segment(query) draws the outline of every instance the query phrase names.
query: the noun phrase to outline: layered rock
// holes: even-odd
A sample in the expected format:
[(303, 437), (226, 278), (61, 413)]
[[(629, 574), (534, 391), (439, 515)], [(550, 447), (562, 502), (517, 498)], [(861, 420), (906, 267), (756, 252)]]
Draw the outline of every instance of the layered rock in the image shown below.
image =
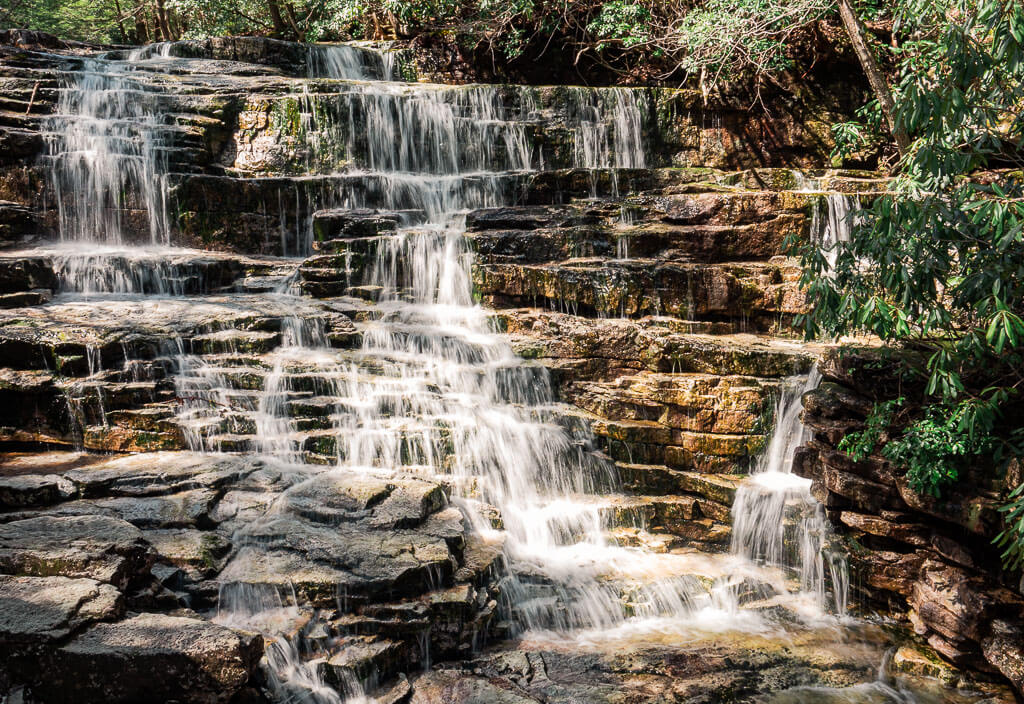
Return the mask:
[[(279, 648), (301, 631), (319, 645), (304, 657), (335, 678), (387, 676), (433, 658), (455, 656), (468, 650), (496, 612), (494, 585), (501, 548), (467, 536), (461, 512), (449, 505), (446, 485), (420, 479), (381, 479), (335, 469), (312, 479), (253, 458), (168, 453), (109, 458), (58, 453), (47, 456), (8, 457), (0, 470), (0, 613), (0, 649), (5, 655), (2, 680), (8, 692), (23, 688), (28, 698), (44, 701), (137, 701), (143, 696), (224, 702), (243, 689), (263, 686), (257, 669), (264, 643)], [(267, 598), (278, 600), (290, 622), (271, 624), (249, 621), (248, 607)], [(264, 636), (238, 630), (258, 627)], [(284, 508), (265, 516), (274, 503)]]
[[(905, 612), (914, 629), (944, 658), (956, 664), (1001, 673), (1021, 691), (1022, 679), (1024, 604), (1018, 576), (1001, 570), (999, 552), (991, 543), (1002, 528), (999, 508), (1005, 501), (1006, 487), (1019, 484), (1019, 477), (994, 477), (987, 468), (978, 468), (940, 499), (919, 495), (909, 485), (901, 470), (877, 452), (857, 463), (836, 447), (846, 434), (861, 429), (874, 401), (897, 394), (896, 376), (886, 376), (897, 370), (899, 361), (870, 349), (832, 351), (820, 366), (825, 380), (820, 388), (804, 397), (804, 421), (814, 432), (814, 439), (801, 450), (795, 462), (799, 474), (814, 479), (813, 489), (849, 542), (851, 563), (857, 574), (853, 583), (866, 603), (883, 604), (898, 612)], [(1009, 471), (1020, 473), (1014, 464)]]

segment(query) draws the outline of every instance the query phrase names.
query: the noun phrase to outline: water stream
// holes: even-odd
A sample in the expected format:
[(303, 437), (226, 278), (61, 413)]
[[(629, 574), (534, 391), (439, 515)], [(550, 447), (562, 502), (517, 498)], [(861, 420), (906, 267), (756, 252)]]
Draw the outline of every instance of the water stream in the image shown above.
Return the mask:
[[(708, 632), (765, 628), (764, 616), (740, 607), (736, 585), (753, 582), (810, 604), (814, 617), (846, 611), (846, 563), (829, 545), (827, 523), (806, 482), (791, 473), (792, 453), (801, 440), (799, 393), (816, 385), (817, 376), (788, 381), (781, 395), (770, 447), (750, 480), (740, 488), (733, 511), (735, 527), (731, 554), (659, 553), (617, 544), (610, 516), (628, 514), (631, 498), (623, 493), (612, 462), (596, 451), (589, 430), (558, 404), (546, 370), (517, 357), (473, 297), (464, 216), (471, 209), (514, 203), (518, 178), (542, 168), (527, 125), (536, 108), (525, 97), (510, 109), (497, 86), (454, 87), (395, 83), (393, 57), (362, 48), (322, 46), (310, 49), (310, 76), (318, 82), (301, 96), (303, 118), (314, 153), (332, 152), (360, 182), (358, 188), (343, 184), (303, 210), (326, 205), (403, 212), (398, 231), (370, 238), (370, 284), (381, 291), (373, 316), (364, 324), (361, 350), (343, 356), (331, 349), (316, 322), (295, 318), (279, 330), (280, 345), (264, 356), (260, 388), (247, 388), (230, 362), (233, 330), (224, 330), (226, 354), (211, 362), (181, 344), (168, 351), (181, 404), (178, 415), (193, 450), (244, 451), (263, 454), (296, 475), (293, 491), (311, 476), (332, 472), (443, 477), (455, 486), (456, 503), (476, 533), (504, 542), (508, 565), (507, 608), (521, 632), (555, 638), (609, 638), (675, 629)], [(204, 292), (203, 273), (174, 263), (175, 250), (126, 248), (141, 229), (146, 247), (168, 246), (167, 148), (175, 136), (152, 83), (137, 81), (134, 64), (171, 61), (169, 48), (158, 48), (120, 60), (88, 59), (63, 92), (50, 128), (50, 180), (59, 200), (61, 239), (88, 249), (64, 247), (58, 255), (61, 282), (68, 295), (179, 296)], [(300, 615), (286, 595), (264, 590), (226, 589), (217, 620), (278, 635), (267, 656), (277, 689), (292, 701), (342, 701), (299, 656), (305, 645), (287, 626)], [(573, 166), (596, 170), (644, 167), (642, 112), (649, 109), (633, 90), (570, 91), (575, 106)], [(327, 420), (315, 448), (290, 411), (298, 403), (317, 405)], [(242, 549), (224, 574), (245, 574), (248, 534), (243, 527), (234, 540)], [(504, 531), (495, 531), (485, 505), (500, 509)], [(313, 245), (310, 227), (294, 253), (307, 254)], [(360, 698), (360, 683), (351, 682), (343, 696)], [(278, 497), (267, 521), (287, 503)], [(628, 258), (627, 240), (620, 241), (619, 257)]]

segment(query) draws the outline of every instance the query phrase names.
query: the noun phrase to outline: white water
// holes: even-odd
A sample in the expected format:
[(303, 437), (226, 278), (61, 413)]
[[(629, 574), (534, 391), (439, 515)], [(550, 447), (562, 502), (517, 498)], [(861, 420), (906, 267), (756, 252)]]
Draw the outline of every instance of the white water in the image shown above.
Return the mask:
[(837, 260), (842, 250), (851, 240), (851, 234), (859, 204), (856, 197), (840, 193), (831, 193), (815, 200), (812, 214), (811, 231), (812, 241), (816, 243), (829, 264), (829, 273), (834, 272)]
[(119, 245), (135, 239), (134, 232), (149, 233), (139, 239), (143, 244), (168, 245), (170, 236), (167, 209), (168, 152), (175, 128), (167, 124), (160, 93), (136, 75), (135, 66), (148, 51), (131, 52), (126, 61), (85, 58), (80, 70), (64, 74), (69, 81), (61, 87), (55, 114), (43, 123), (47, 136), (50, 179), (57, 201), (61, 240)]
[(787, 380), (781, 392), (775, 415), (775, 427), (769, 446), (749, 478), (738, 491), (733, 507), (732, 552), (756, 563), (781, 568), (786, 574), (799, 580), (799, 591), (813, 596), (818, 607), (842, 615), (847, 607), (848, 573), (844, 555), (830, 546), (831, 528), (822, 507), (810, 492), (811, 480), (792, 474), (795, 451), (808, 440), (808, 432), (800, 420), (802, 394), (819, 386), (820, 374), (814, 368), (808, 376)]
[[(808, 543), (797, 563), (778, 546), (789, 498), (810, 499), (805, 486), (786, 473), (793, 432), (792, 398), (781, 409), (768, 467), (748, 484), (735, 508), (738, 536), (733, 555), (661, 554), (619, 546), (609, 532), (619, 491), (613, 465), (591, 450), (589, 432), (570, 421), (556, 402), (545, 371), (518, 358), (473, 301), (463, 215), (470, 209), (512, 203), (518, 177), (542, 167), (529, 135), (536, 108), (523, 94), (517, 108), (507, 108), (500, 88), (411, 85), (388, 82), (390, 71), (343, 47), (317, 47), (309, 63), (318, 76), (348, 84), (338, 92), (304, 94), (304, 118), (313, 151), (337, 150), (359, 181), (324, 198), (332, 205), (410, 211), (408, 222), (395, 234), (374, 238), (369, 283), (382, 289), (377, 318), (365, 326), (361, 351), (343, 356), (329, 348), (319, 328), (298, 318), (283, 326), (280, 347), (260, 358), (260, 388), (249, 389), (228, 354), (214, 364), (180, 345), (176, 353), (180, 421), (194, 450), (243, 450), (266, 454), (287, 466), (315, 459), (330, 466), (300, 470), (415, 474), (451, 480), (472, 529), (484, 535), (494, 532), (479, 505), (496, 505), (503, 517), (508, 561), (514, 569), (505, 591), (512, 613), (523, 630), (593, 639), (664, 630), (764, 630), (763, 618), (739, 608), (735, 589), (744, 578), (783, 586), (773, 568), (799, 569), (802, 588), (824, 600), (824, 568), (816, 560), (824, 534), (815, 523), (800, 528)], [(68, 136), (52, 140), (53, 183), (62, 203), (61, 232), (65, 240), (122, 245), (130, 240), (122, 192), (132, 194), (132, 212), (146, 216), (150, 244), (168, 243), (163, 117), (153, 92), (135, 84), (130, 63), (91, 61), (62, 99), (62, 116), (54, 118), (54, 136), (67, 124)], [(340, 701), (299, 655), (302, 638), (287, 629), (301, 615), (276, 591), (229, 589), (221, 596), (219, 622), (255, 627), (276, 638), (267, 655), (274, 686), (281, 695), (322, 702)], [(591, 169), (643, 167), (642, 110), (632, 90), (568, 91), (576, 116), (573, 166)], [(103, 269), (104, 262), (87, 253), (62, 265), (67, 288), (86, 293), (182, 294), (170, 282), (180, 271), (135, 277), (133, 265)], [(308, 447), (289, 410), (298, 401), (328, 407), (331, 456)], [(245, 552), (247, 533), (242, 528), (234, 541)], [(148, 53), (153, 62), (170, 54), (162, 48)], [(357, 682), (344, 695), (361, 697)]]

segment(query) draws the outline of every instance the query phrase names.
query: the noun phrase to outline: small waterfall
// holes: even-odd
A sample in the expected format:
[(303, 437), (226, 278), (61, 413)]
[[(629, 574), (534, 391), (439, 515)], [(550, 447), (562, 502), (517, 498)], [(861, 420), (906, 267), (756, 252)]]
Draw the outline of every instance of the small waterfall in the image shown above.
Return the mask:
[[(799, 579), (799, 591), (812, 595), (818, 607), (842, 615), (847, 607), (848, 574), (845, 556), (830, 545), (831, 529), (822, 507), (810, 493), (811, 481), (792, 474), (794, 453), (809, 437), (800, 419), (802, 394), (817, 388), (821, 376), (815, 368), (808, 376), (787, 380), (782, 389), (776, 411), (776, 423), (769, 446), (748, 479), (738, 490), (732, 511), (733, 519), (732, 552), (757, 563), (780, 568), (788, 575)], [(831, 602), (827, 599), (831, 586)]]
[(148, 244), (165, 245), (169, 243), (167, 196), (168, 153), (175, 129), (167, 124), (160, 93), (140, 77), (133, 64), (156, 50), (148, 48), (130, 53), (126, 61), (91, 58), (83, 59), (81, 70), (66, 73), (68, 82), (61, 88), (55, 114), (44, 122), (48, 147), (49, 178), (57, 203), (61, 240), (119, 245), (138, 240)]
[[(646, 161), (642, 132), (642, 113), (634, 91), (622, 88), (610, 88), (597, 91), (574, 87), (568, 92), (569, 102), (577, 121), (574, 144), (576, 167), (591, 169), (591, 193), (596, 199), (598, 191), (598, 170), (629, 168), (645, 168)], [(616, 171), (611, 171), (612, 193), (618, 194), (618, 176)]]
[(859, 207), (858, 197), (840, 193), (830, 193), (821, 198), (816, 199), (813, 208), (810, 230), (812, 242), (816, 242), (829, 264), (829, 271), (833, 273), (840, 252), (846, 244), (850, 242), (852, 229), (856, 219), (856, 211)]
[(360, 81), (373, 80), (390, 81), (394, 79), (394, 68), (396, 52), (386, 52), (364, 47), (345, 44), (317, 44), (307, 48), (307, 74), (309, 78), (323, 78)]

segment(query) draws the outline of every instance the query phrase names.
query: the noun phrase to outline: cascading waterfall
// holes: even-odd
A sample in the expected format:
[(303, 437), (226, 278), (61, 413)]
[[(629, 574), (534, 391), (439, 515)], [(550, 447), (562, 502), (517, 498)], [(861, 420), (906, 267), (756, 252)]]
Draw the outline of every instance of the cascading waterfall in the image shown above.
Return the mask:
[[(831, 529), (822, 507), (810, 493), (811, 480), (792, 474), (794, 452), (808, 439), (807, 432), (800, 419), (802, 394), (817, 388), (821, 377), (816, 368), (808, 376), (788, 379), (783, 385), (775, 414), (776, 424), (769, 446), (749, 478), (738, 490), (732, 511), (734, 521), (731, 548), (732, 552), (758, 563), (781, 568), (789, 575), (799, 578), (799, 590), (814, 597), (817, 606), (841, 615), (846, 612), (848, 577), (845, 555), (830, 545)], [(829, 604), (827, 597), (830, 588), (832, 598)]]
[(834, 271), (839, 254), (844, 245), (851, 241), (851, 233), (859, 204), (856, 197), (840, 193), (831, 193), (815, 200), (810, 229), (812, 241), (818, 246), (828, 262), (830, 271)]
[[(499, 87), (393, 84), (392, 61), (364, 49), (327, 45), (310, 48), (311, 85), (300, 101), (306, 140), (321, 163), (346, 169), (334, 192), (318, 194), (317, 205), (398, 212), (401, 225), (396, 232), (364, 238), (372, 263), (365, 283), (381, 291), (373, 319), (363, 324), (362, 349), (344, 356), (331, 349), (316, 324), (297, 319), (284, 324), (273, 352), (260, 356), (259, 384), (232, 365), (231, 329), (223, 340), (230, 353), (205, 362), (179, 341), (173, 351), (180, 424), (195, 451), (257, 451), (296, 477), (290, 492), (310, 477), (329, 471), (442, 476), (453, 484), (457, 503), (476, 532), (489, 537), (495, 533), (482, 505), (496, 506), (503, 516), (505, 549), (512, 571), (504, 594), (521, 628), (562, 633), (572, 629), (630, 629), (634, 624), (701, 617), (737, 624), (728, 588), (709, 589), (703, 577), (711, 573), (719, 587), (758, 570), (754, 563), (801, 568), (802, 589), (824, 595), (826, 581), (819, 561), (825, 525), (805, 520), (798, 530), (808, 541), (799, 560), (786, 556), (788, 508), (795, 498), (810, 504), (809, 491), (789, 472), (784, 451), (753, 478), (737, 497), (735, 554), (723, 562), (692, 554), (655, 554), (618, 545), (610, 535), (610, 505), (619, 487), (613, 464), (593, 450), (588, 429), (571, 420), (557, 403), (546, 371), (517, 357), (473, 300), (465, 212), (513, 202), (520, 179), (545, 166), (529, 135), (539, 110), (524, 89), (513, 108)], [(136, 83), (128, 66), (97, 59), (65, 94), (51, 130), (51, 164), (65, 239), (123, 245), (131, 239), (125, 210), (146, 214), (151, 244), (167, 244), (166, 145), (158, 94)], [(642, 100), (626, 89), (572, 90), (566, 98), (579, 122), (573, 125), (573, 167), (614, 171), (644, 166)], [(261, 630), (275, 639), (267, 652), (274, 685), (283, 696), (311, 702), (337, 702), (339, 698), (300, 657), (301, 635), (266, 625), (298, 618), (293, 597), (229, 584), (222, 591), (217, 621)], [(141, 278), (117, 267), (103, 278), (86, 258), (61, 265), (66, 287), (80, 292), (179, 295), (190, 291), (169, 281), (190, 278), (172, 267)], [(293, 420), (296, 403), (321, 408), (331, 443), (309, 445)], [(793, 441), (794, 399), (785, 395), (773, 445)], [(233, 538), (239, 554), (221, 575), (244, 574), (246, 547), (258, 540), (243, 526)], [(289, 508), (278, 496), (264, 519), (268, 524)], [(166, 59), (172, 51), (162, 46), (136, 58)], [(787, 475), (784, 490), (763, 490), (779, 475)], [(298, 253), (312, 249), (312, 227), (308, 227)], [(359, 683), (352, 682), (345, 696), (361, 697)], [(89, 210), (78, 194), (104, 206)], [(64, 122), (79, 126), (60, 137)], [(314, 212), (312, 201), (296, 212)]]
[(67, 73), (70, 82), (62, 87), (55, 114), (46, 120), (50, 179), (57, 205), (61, 240), (122, 245), (135, 239), (135, 233), (146, 232), (141, 242), (153, 245), (167, 245), (169, 241), (167, 198), (168, 151), (173, 135), (173, 128), (165, 124), (165, 114), (161, 107), (161, 93), (136, 77), (134, 67), (147, 50), (130, 52), (125, 62), (100, 58), (83, 59), (82, 70)]

